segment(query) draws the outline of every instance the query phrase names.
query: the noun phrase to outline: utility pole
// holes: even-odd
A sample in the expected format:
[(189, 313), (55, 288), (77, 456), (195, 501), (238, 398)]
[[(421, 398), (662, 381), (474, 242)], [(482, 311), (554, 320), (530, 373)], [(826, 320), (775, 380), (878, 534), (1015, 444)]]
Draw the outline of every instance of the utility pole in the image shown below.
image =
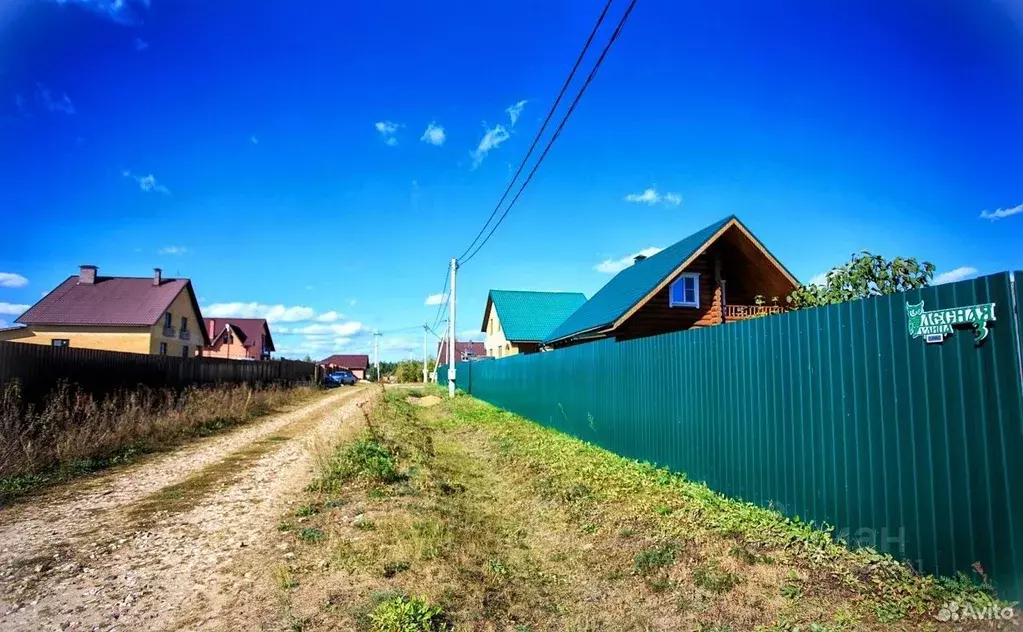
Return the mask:
[(449, 397), (454, 399), (456, 382), (455, 355), (456, 308), (456, 281), (457, 259), (451, 258), (451, 283), (450, 302), (449, 325), (448, 364), (448, 383)]
[(424, 385), (428, 383), (428, 342), (429, 328), (427, 323), (424, 323), (424, 333), (423, 356), (423, 381)]
[(376, 380), (378, 383), (382, 382), (380, 373), (379, 352), (379, 338), (382, 334), (375, 330), (373, 334), (374, 338), (374, 351), (376, 371)]

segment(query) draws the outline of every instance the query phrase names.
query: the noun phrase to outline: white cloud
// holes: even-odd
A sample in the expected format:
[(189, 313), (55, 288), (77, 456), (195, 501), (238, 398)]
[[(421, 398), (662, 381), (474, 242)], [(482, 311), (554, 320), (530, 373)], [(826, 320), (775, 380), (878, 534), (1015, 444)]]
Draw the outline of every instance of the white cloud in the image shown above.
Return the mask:
[(461, 342), (466, 342), (471, 341), (478, 342), (484, 340), (485, 336), (484, 333), (478, 330), (465, 330), (457, 333), (457, 340)]
[(346, 337), (350, 337), (361, 332), (366, 331), (364, 326), (359, 321), (348, 321), (348, 322), (332, 324), (311, 324), (299, 327), (281, 328), (280, 333), (285, 333), (291, 335), (333, 335)]
[(257, 137), (255, 135), (251, 135), (253, 136), (250, 136), (250, 142), (254, 145), (258, 145), (259, 141)]
[(967, 266), (963, 266), (937, 275), (933, 278), (932, 285), (938, 285), (948, 283), (952, 283), (976, 276), (979, 271), (975, 268)]
[(442, 126), (438, 126), (435, 122), (431, 122), (424, 132), (420, 140), (429, 144), (436, 146), (441, 146), (445, 141), (446, 137), (444, 129)]
[(159, 249), (157, 254), (166, 255), (181, 255), (185, 254), (189, 252), (189, 248), (182, 246), (175, 246), (167, 246)]
[(509, 116), (512, 128), (514, 127), (518, 120), (524, 107), (528, 100), (522, 100), (505, 109)]
[(203, 308), (202, 312), (205, 317), (242, 318), (261, 318), (273, 322), (298, 322), (312, 320), (317, 314), (312, 308), (303, 306), (268, 305), (255, 302), (233, 302), (231, 303), (215, 303)]
[(985, 210), (980, 213), (980, 218), (987, 219), (991, 221), (996, 221), (1003, 218), (1018, 214), (1023, 213), (1023, 202), (1015, 207), (1003, 209), (997, 209), (996, 211), (992, 212)]
[(441, 304), (443, 301), (443, 294), (440, 293), (436, 294), (432, 294), (427, 297), (424, 304), (428, 306)]
[(353, 299), (349, 299), (348, 303), (351, 307), (352, 306), (356, 305), (357, 301), (355, 298), (351, 298)]
[(825, 287), (827, 283), (827, 279), (828, 273), (824, 272), (825, 273), (820, 273), (812, 277), (806, 285), (810, 286), (814, 286)]
[(473, 159), (473, 168), (476, 169), (486, 156), (491, 150), (496, 148), (510, 137), (510, 133), (500, 124), (491, 129), (487, 129), (483, 137), (474, 151), (470, 152)]
[(0, 302), (0, 315), (4, 315), (19, 316), (29, 309), (30, 305), (24, 304), (15, 304), (3, 302)]
[(149, 43), (141, 39), (136, 37), (134, 40), (135, 47), (137, 51), (143, 51), (149, 48)]
[(632, 265), (635, 261), (635, 257), (640, 256), (649, 257), (659, 252), (664, 249), (660, 247), (648, 247), (619, 259), (608, 259), (600, 263), (594, 267), (596, 271), (609, 274), (617, 273)]
[(2, 329), (8, 327), (8, 323), (5, 320), (1, 319), (0, 320), (0, 329)]
[(56, 97), (52, 95), (50, 90), (46, 88), (41, 84), (37, 84), (36, 96), (39, 103), (42, 107), (51, 112), (61, 112), (67, 114), (75, 114), (75, 107), (66, 93), (61, 93), (61, 97)]
[(11, 288), (23, 287), (28, 284), (28, 278), (16, 273), (0, 272), (0, 287)]
[(135, 25), (140, 21), (139, 14), (145, 9), (149, 8), (150, 0), (53, 0), (57, 5), (78, 6), (104, 16), (117, 23), (124, 25)]
[(141, 190), (145, 192), (156, 192), (166, 194), (170, 194), (169, 188), (159, 183), (152, 174), (145, 176), (138, 176), (133, 174), (127, 170), (121, 172), (123, 176), (134, 179), (138, 184)]
[(628, 194), (624, 199), (629, 202), (646, 204), (651, 206), (661, 204), (668, 206), (677, 206), (681, 204), (683, 200), (682, 196), (677, 193), (669, 192), (661, 195), (654, 186), (646, 189), (641, 193)]
[(395, 136), (401, 125), (390, 121), (380, 121), (375, 123), (375, 128), (380, 134), (385, 144), (389, 146), (396, 146), (398, 143), (396, 136)]
[(343, 317), (343, 315), (335, 311), (328, 311), (317, 316), (315, 320), (322, 323), (328, 323), (335, 322)]

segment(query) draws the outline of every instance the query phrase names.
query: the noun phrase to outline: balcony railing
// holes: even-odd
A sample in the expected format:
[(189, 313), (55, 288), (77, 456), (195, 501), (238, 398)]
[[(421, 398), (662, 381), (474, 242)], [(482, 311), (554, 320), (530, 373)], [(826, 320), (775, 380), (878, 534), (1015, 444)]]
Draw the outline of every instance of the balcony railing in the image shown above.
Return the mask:
[(780, 314), (785, 311), (783, 307), (774, 305), (726, 305), (724, 311), (724, 321), (728, 321), (743, 320), (762, 317), (776, 314)]
[(163, 332), (163, 336), (169, 338), (173, 338), (176, 336), (176, 332), (175, 328), (171, 327), (164, 327)]
[(180, 339), (185, 341), (189, 341), (191, 337), (190, 332), (189, 330), (184, 329), (180, 330), (179, 335)]

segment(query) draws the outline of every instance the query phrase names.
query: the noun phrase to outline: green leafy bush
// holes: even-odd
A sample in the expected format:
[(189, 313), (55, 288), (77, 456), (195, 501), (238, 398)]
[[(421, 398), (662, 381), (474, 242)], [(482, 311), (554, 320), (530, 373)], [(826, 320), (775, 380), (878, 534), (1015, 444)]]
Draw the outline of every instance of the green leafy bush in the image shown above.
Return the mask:
[(318, 482), (311, 486), (322, 491), (335, 490), (344, 483), (355, 478), (360, 477), (383, 483), (390, 483), (401, 480), (394, 453), (378, 439), (369, 429), (359, 434), (354, 442), (340, 447), (325, 466), (321, 477)]
[(444, 632), (451, 629), (444, 617), (442, 608), (429, 604), (425, 597), (417, 597), (397, 596), (380, 603), (370, 615), (374, 632)]

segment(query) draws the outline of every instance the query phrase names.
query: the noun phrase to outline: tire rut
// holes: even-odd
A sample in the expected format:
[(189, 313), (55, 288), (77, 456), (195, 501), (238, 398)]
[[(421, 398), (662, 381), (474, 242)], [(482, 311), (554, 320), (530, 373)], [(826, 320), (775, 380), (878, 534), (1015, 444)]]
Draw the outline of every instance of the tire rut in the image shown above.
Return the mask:
[(249, 547), (259, 546), (259, 533), (275, 527), (275, 518), (293, 490), (307, 483), (313, 460), (305, 439), (335, 432), (345, 420), (360, 414), (358, 406), (373, 397), (372, 389), (364, 387), (333, 393), (320, 400), (221, 437), (188, 446), (177, 451), (65, 489), (61, 489), (0, 512), (0, 628), (7, 630), (74, 630), (181, 629), (173, 622), (198, 617), (221, 595), (240, 589), (239, 578), (225, 575), (219, 570), (234, 567)]

